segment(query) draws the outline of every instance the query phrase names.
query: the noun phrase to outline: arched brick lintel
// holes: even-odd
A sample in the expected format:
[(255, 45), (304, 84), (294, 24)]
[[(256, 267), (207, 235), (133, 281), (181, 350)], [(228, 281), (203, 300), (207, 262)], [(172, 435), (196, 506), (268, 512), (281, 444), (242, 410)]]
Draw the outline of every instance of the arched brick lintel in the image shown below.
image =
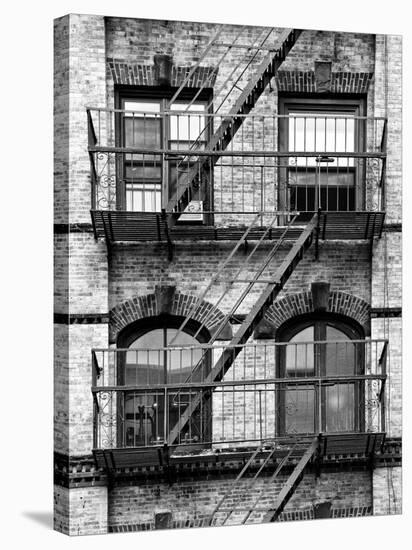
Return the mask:
[[(284, 323), (295, 317), (315, 312), (311, 292), (301, 292), (303, 293), (290, 294), (276, 301), (268, 310), (265, 315), (265, 321), (271, 324), (277, 330)], [(370, 305), (362, 299), (348, 293), (336, 291), (332, 291), (329, 295), (327, 312), (342, 315), (352, 319), (361, 325), (366, 335), (370, 335)]]
[[(165, 287), (156, 290), (154, 293), (134, 297), (123, 302), (111, 309), (110, 314), (110, 340), (112, 343), (116, 342), (119, 332), (127, 326), (137, 320), (149, 317), (153, 317), (165, 313), (184, 317), (190, 314), (192, 308), (196, 302), (197, 298), (195, 296), (175, 291), (174, 287)], [(224, 320), (224, 314), (209, 302), (203, 301), (192, 316), (190, 318), (201, 323), (205, 321), (205, 327), (211, 332), (219, 324)], [(225, 330), (225, 338), (231, 339), (231, 335), (227, 334), (228, 325)], [(167, 294), (167, 298), (165, 301), (165, 294)]]

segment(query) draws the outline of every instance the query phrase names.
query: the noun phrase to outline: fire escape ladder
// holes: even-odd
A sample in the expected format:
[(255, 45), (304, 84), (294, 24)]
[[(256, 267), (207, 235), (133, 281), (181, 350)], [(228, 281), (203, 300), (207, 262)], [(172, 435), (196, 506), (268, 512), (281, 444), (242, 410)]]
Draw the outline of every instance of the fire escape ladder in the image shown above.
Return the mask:
[[(315, 214), (295, 242), (271, 279), (266, 285), (260, 296), (229, 343), (220, 356), (203, 382), (210, 383), (221, 381), (231, 366), (256, 327), (263, 317), (267, 309), (271, 305), (285, 285), (291, 274), (303, 256), (304, 252), (309, 248), (313, 240), (313, 236), (317, 223), (318, 214)], [(199, 392), (183, 412), (175, 426), (170, 430), (167, 442), (169, 446), (174, 444), (180, 433), (189, 421), (201, 402), (203, 396)], [(282, 238), (265, 258), (263, 264), (240, 297), (231, 311), (234, 312), (250, 291), (254, 284), (258, 281), (261, 274), (275, 254), (282, 240)], [(283, 236), (287, 233), (285, 229)]]
[[(242, 479), (246, 477), (248, 471), (257, 459), (258, 455), (266, 454), (259, 468), (252, 478), (247, 478), (249, 482), (242, 492), (250, 491), (252, 487), (265, 467), (273, 456), (276, 450), (276, 446), (274, 442), (263, 442), (252, 454), (242, 469), (214, 508), (209, 518), (209, 526), (215, 524), (215, 516), (220, 512), (224, 505), (233, 494)], [(225, 515), (222, 522), (218, 525), (224, 525), (232, 513), (236, 510), (237, 506), (233, 504), (229, 509), (222, 511)], [(284, 457), (281, 462), (282, 464), (286, 458)]]
[[(299, 37), (301, 30), (295, 29), (285, 29), (280, 36), (277, 44), (263, 59), (256, 72), (246, 86), (235, 103), (206, 144), (206, 150), (217, 152), (225, 150), (242, 124), (245, 116), (253, 109), (266, 87), (274, 76)], [(170, 199), (165, 210), (171, 214), (170, 218), (175, 222), (187, 207), (191, 199), (192, 186), (198, 177), (207, 167), (209, 160), (207, 156), (202, 156), (184, 177), (185, 182), (181, 183), (178, 178), (176, 185), (176, 190)], [(212, 154), (212, 164), (216, 164), (219, 158), (219, 154)]]
[(263, 518), (263, 522), (274, 522), (278, 519), (284, 508), (294, 493), (301, 481), (306, 467), (318, 451), (319, 443), (319, 437), (315, 437), (295, 467), (278, 495), (274, 510), (268, 511)]
[[(303, 256), (304, 252), (312, 243), (314, 231), (317, 223), (317, 215), (316, 213), (297, 239), (281, 264), (277, 269), (272, 279), (267, 285), (237, 331), (213, 369), (211, 374), (215, 372), (214, 380), (221, 380), (233, 361), (240, 351), (240, 346), (247, 342), (253, 331), (262, 319), (267, 309), (273, 302), (286, 283), (295, 268)], [(264, 260), (264, 268), (273, 257), (283, 239), (280, 240)], [(254, 279), (245, 290), (249, 293), (251, 289), (251, 285), (257, 281), (256, 275)], [(227, 363), (228, 357), (224, 357), (225, 353), (234, 358)], [(233, 315), (239, 304), (235, 303), (235, 307), (232, 309)], [(242, 302), (246, 296), (241, 295)], [(264, 269), (260, 269), (259, 274), (260, 275)]]
[[(256, 214), (237, 242), (236, 243), (231, 251), (221, 264), (195, 302), (191, 307), (179, 328), (178, 331), (169, 343), (169, 345), (173, 345), (183, 331), (185, 327), (190, 321), (199, 309), (207, 296), (213, 285), (217, 283), (221, 277), (225, 269), (230, 263), (232, 259), (241, 247), (246, 246), (247, 240), (251, 232), (260, 218), (260, 214)], [(205, 325), (206, 318), (197, 331), (195, 337), (197, 336)], [(253, 256), (253, 250), (244, 261), (244, 265), (248, 263), (249, 259)], [(258, 245), (263, 240), (261, 236)], [(266, 229), (263, 239), (266, 234)]]
[[(219, 308), (222, 301), (225, 297), (228, 288), (232, 286), (236, 283), (247, 283), (247, 286), (231, 309), (217, 325), (211, 331), (211, 337), (208, 343), (210, 344), (214, 343), (224, 330), (227, 324), (235, 313), (237, 309), (246, 297), (254, 285), (263, 281), (259, 278), (268, 266), (283, 242), (287, 238), (289, 231), (293, 226), (297, 218), (297, 214), (291, 214), (287, 226), (282, 228), (283, 230), (279, 238), (274, 244), (271, 249), (267, 254), (252, 278), (245, 280), (239, 279), (240, 275), (251, 262), (253, 257), (262, 245), (278, 219), (277, 215), (273, 216), (271, 221), (263, 230), (257, 242), (253, 247), (251, 251), (247, 253), (248, 241), (252, 232), (261, 218), (261, 214), (257, 213), (254, 217), (237, 242), (230, 253), (219, 266), (209, 282), (196, 301), (191, 307), (179, 328), (177, 333), (168, 345), (173, 344), (185, 327), (201, 308), (204, 301), (215, 284), (223, 282), (228, 286), (215, 302), (214, 307)], [(230, 268), (230, 264), (237, 252), (243, 247), (247, 254), (240, 266), (230, 278), (225, 278), (224, 273), (225, 269)], [(195, 339), (207, 325), (213, 312), (208, 315), (204, 316), (201, 324), (194, 335)]]
[[(245, 524), (254, 512), (261, 498), (265, 491), (265, 488), (272, 483), (273, 483), (289, 460), (292, 456), (298, 444), (296, 444), (289, 449), (280, 461), (275, 470), (268, 480), (263, 486), (260, 490), (256, 498), (251, 507), (246, 513), (246, 514), (242, 520), (242, 524)], [(262, 466), (258, 472), (259, 475), (263, 468)]]
[[(246, 524), (253, 514), (263, 514), (263, 522), (275, 521), (282, 511), (303, 477), (305, 468), (315, 455), (318, 450), (319, 444), (318, 437), (314, 437), (310, 442), (297, 440), (291, 445), (278, 445), (274, 442), (265, 442), (255, 450), (247, 462), (213, 510), (209, 518), (209, 525), (217, 525), (222, 526), (226, 524), (233, 514), (237, 514), (240, 524)], [(274, 509), (258, 508), (258, 504), (271, 488), (285, 467), (293, 468), (291, 473), (278, 495)], [(267, 477), (254, 497), (252, 502), (248, 501), (252, 496), (258, 480), (262, 478), (262, 473), (274, 456), (279, 459), (276, 467), (271, 475)], [(261, 464), (253, 476), (248, 472), (258, 460)], [(265, 458), (261, 458), (265, 454)]]

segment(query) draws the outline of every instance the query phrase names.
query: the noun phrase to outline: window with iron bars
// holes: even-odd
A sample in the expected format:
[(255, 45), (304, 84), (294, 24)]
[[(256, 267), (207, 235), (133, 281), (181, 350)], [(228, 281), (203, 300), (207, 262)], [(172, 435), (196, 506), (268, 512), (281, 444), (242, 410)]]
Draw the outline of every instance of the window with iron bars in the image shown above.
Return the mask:
[[(210, 104), (211, 90), (202, 90), (199, 94), (196, 88), (183, 90), (177, 100), (169, 107), (169, 102), (176, 90), (172, 88), (150, 88), (121, 87), (117, 92), (117, 106), (119, 110), (116, 123), (116, 136), (117, 146), (129, 149), (139, 149), (137, 153), (127, 151), (121, 154), (118, 160), (117, 201), (119, 209), (130, 211), (149, 212), (160, 212), (174, 192), (179, 178), (183, 178), (196, 161), (195, 156), (182, 156), (178, 151), (204, 149), (211, 129), (207, 127), (207, 109)], [(192, 199), (191, 212), (199, 210), (199, 219), (192, 215), (188, 221), (202, 221), (203, 195), (207, 195), (204, 189), (199, 189)], [(168, 154), (161, 153), (169, 150)]]
[(320, 208), (326, 211), (352, 211), (362, 209), (364, 200), (365, 159), (355, 156), (364, 151), (365, 141), (365, 122), (364, 115), (365, 107), (363, 99), (327, 99), (316, 97), (281, 97), (279, 103), (279, 150), (291, 154), (281, 160), (279, 172), (279, 200), (281, 209), (286, 208), (303, 212), (312, 212)]

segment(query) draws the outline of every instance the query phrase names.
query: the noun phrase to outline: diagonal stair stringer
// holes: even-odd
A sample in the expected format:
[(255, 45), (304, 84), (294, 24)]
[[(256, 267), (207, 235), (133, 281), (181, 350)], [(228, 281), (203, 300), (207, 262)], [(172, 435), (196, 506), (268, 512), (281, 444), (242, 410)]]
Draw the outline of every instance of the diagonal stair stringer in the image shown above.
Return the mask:
[(275, 508), (266, 513), (263, 519), (263, 523), (271, 522), (275, 522), (294, 493), (301, 481), (306, 467), (318, 451), (319, 445), (319, 440), (320, 436), (313, 438), (311, 443), (294, 469), (277, 497)]
[[(296, 42), (302, 31), (297, 29), (285, 29), (280, 36), (275, 52), (270, 51), (262, 61), (253, 77), (248, 83), (231, 109), (207, 144), (206, 149), (213, 151), (224, 151), (227, 147), (244, 121), (244, 115), (248, 114), (253, 108), (272, 78), (276, 75), (279, 68)], [(169, 224), (173, 224), (183, 212), (191, 200), (191, 189), (193, 183), (209, 162), (208, 158), (204, 157), (193, 166), (185, 176), (185, 183), (181, 186), (177, 180), (176, 190), (171, 197), (166, 207), (166, 212), (171, 213)], [(219, 155), (215, 154), (212, 158), (213, 165), (218, 161)]]
[[(273, 302), (281, 291), (295, 268), (303, 256), (304, 252), (309, 248), (313, 240), (313, 234), (317, 225), (318, 214), (315, 214), (297, 239), (281, 264), (276, 271), (272, 282), (267, 285), (249, 313), (217, 361), (204, 381), (207, 385), (208, 382), (217, 382), (221, 380), (229, 369), (242, 349), (242, 345), (246, 343), (268, 308)], [(178, 423), (170, 430), (167, 440), (167, 445), (173, 445), (179, 434), (186, 425), (200, 404), (202, 399), (202, 394), (198, 393), (184, 411), (180, 417)]]
[[(210, 514), (208, 525), (225, 525), (233, 513), (245, 514), (241, 520), (241, 524), (246, 524), (252, 515), (264, 511), (263, 522), (275, 521), (282, 511), (303, 477), (305, 468), (317, 453), (319, 449), (319, 436), (309, 440), (297, 440), (285, 450), (285, 454), (279, 461), (273, 473), (265, 479), (265, 483), (260, 488), (252, 504), (246, 506), (241, 502), (247, 500), (270, 459), (281, 449), (273, 440), (269, 446), (266, 441), (257, 448), (236, 478)], [(284, 468), (292, 466), (292, 471), (277, 497), (275, 508), (263, 510), (256, 507), (265, 495), (266, 491), (279, 477)], [(256, 456), (266, 452), (266, 457), (253, 477), (246, 477), (248, 469), (255, 463)], [(234, 492), (241, 480), (245, 482), (239, 497), (235, 501)], [(223, 518), (218, 519), (223, 513)], [(227, 503), (229, 507), (223, 507)]]

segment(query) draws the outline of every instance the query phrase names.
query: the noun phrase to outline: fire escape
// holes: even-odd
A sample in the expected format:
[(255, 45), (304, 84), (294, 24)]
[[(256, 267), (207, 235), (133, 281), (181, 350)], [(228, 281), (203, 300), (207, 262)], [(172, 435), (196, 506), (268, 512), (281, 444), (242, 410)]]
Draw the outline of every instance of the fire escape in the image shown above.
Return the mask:
[[(168, 257), (172, 260), (176, 243), (183, 240), (234, 241), (232, 249), (195, 300), (178, 331), (179, 335), (212, 295), (214, 307), (225, 312), (212, 327), (210, 340), (194, 349), (177, 346), (174, 337), (167, 347), (156, 350), (93, 349), (94, 453), (98, 467), (105, 469), (112, 480), (120, 473), (145, 466), (163, 469), (171, 479), (178, 464), (202, 460), (214, 464), (230, 460), (235, 452), (243, 464), (235, 480), (210, 514), (210, 524), (277, 520), (309, 467), (319, 469), (325, 456), (344, 453), (361, 453), (370, 461), (385, 438), (386, 341), (328, 342), (338, 362), (342, 350), (362, 359), (362, 368), (355, 367), (350, 376), (301, 374), (298, 364), (293, 379), (280, 376), (276, 366), (290, 350), (298, 356), (296, 344), (249, 344), (249, 340), (310, 246), (318, 257), (320, 240), (339, 239), (369, 240), (371, 249), (383, 226), (386, 120), (363, 117), (294, 115), (259, 115), (257, 103), (302, 32), (293, 28), (282, 32), (274, 46), (266, 46), (272, 31), (247, 47), (246, 64), (235, 66), (221, 85), (221, 104), (212, 111), (196, 111), (196, 94), (182, 111), (173, 108), (194, 72), (215, 47), (221, 52), (221, 61), (238, 47), (242, 28), (230, 44), (221, 43), (221, 28), (168, 103), (168, 109), (159, 114), (92, 108), (87, 109), (92, 183), (92, 221), (96, 239), (104, 238), (109, 249), (118, 242), (158, 241), (167, 243)], [(278, 420), (285, 410), (285, 394), (307, 388), (318, 404), (330, 387), (353, 392), (358, 396), (352, 429), (340, 434), (329, 430), (320, 404), (316, 413), (316, 427), (312, 435), (287, 430)], [(122, 384), (121, 371), (129, 364), (135, 367), (154, 361), (180, 364), (180, 377), (178, 383), (142, 382), (136, 374), (136, 384)], [(161, 166), (169, 187), (158, 196), (153, 183), (123, 183), (130, 200), (137, 200), (141, 208), (119, 208), (119, 173), (152, 167)], [(116, 143), (115, 130), (127, 119), (132, 128), (160, 124), (163, 136), (174, 134), (173, 147), (167, 139), (159, 145)], [(287, 480), (270, 507), (261, 505), (264, 489), (258, 489), (252, 501), (245, 505), (245, 495), (263, 479), (268, 486), (287, 473)], [(356, 197), (351, 183), (354, 174), (375, 184), (368, 196)], [(301, 147), (299, 128), (306, 128), (314, 125), (314, 147)], [(347, 135), (366, 134), (363, 148), (346, 146)], [(277, 135), (286, 128), (290, 137), (285, 151), (278, 147)], [(298, 351), (320, 349), (326, 342), (305, 342)], [(233, 318), (240, 322), (233, 336), (223, 337)], [(241, 251), (245, 251), (242, 266), (234, 269), (232, 259)], [(336, 147), (338, 133), (345, 133), (345, 147)], [(203, 319), (196, 335), (210, 322), (211, 310)], [(328, 189), (323, 182), (329, 177), (338, 182)], [(253, 409), (252, 422), (246, 420), (246, 411)], [(327, 149), (334, 132), (335, 147)], [(315, 145), (320, 134), (325, 143)], [(218, 412), (210, 424), (211, 410)], [(302, 185), (309, 178), (315, 183)]]

